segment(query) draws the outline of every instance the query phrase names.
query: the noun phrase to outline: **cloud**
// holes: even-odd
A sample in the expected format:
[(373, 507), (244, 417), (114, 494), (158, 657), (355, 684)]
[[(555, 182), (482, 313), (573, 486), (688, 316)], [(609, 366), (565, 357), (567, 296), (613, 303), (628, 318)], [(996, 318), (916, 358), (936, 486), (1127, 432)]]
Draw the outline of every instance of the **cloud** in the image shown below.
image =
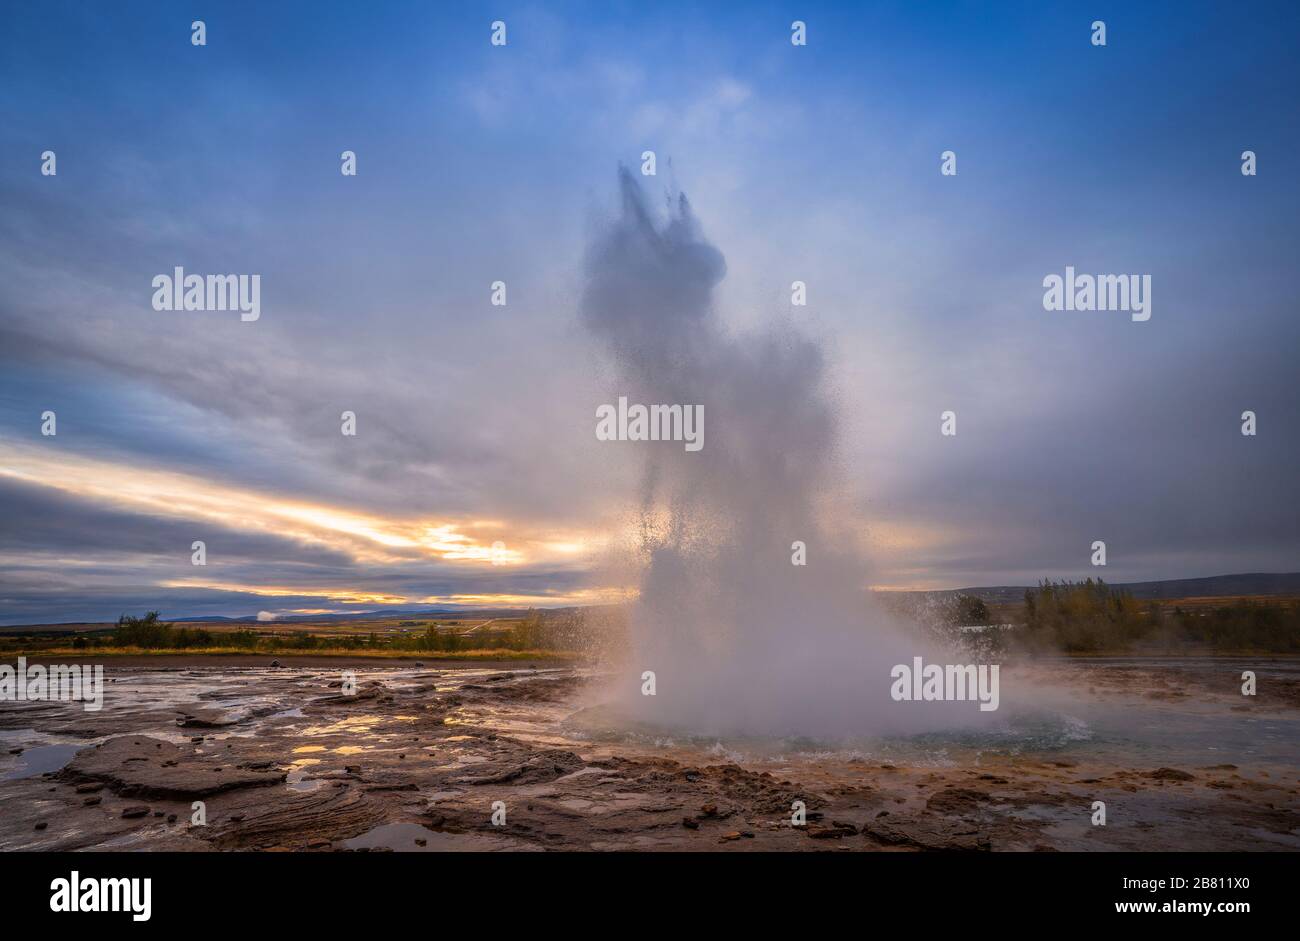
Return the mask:
[[(648, 6), (633, 18), (593, 12), (580, 31), (540, 7), (509, 14), (511, 46), (491, 49), (484, 28), (428, 8), (334, 20), (273, 56), (256, 39), (293, 31), (293, 12), (270, 7), (230, 12), (229, 28), (251, 37), (247, 56), (216, 46), (197, 69), (165, 18), (146, 12), (119, 24), (69, 8), (17, 13), (0, 71), (14, 103), (5, 127), (21, 151), (59, 150), (59, 177), (41, 178), (31, 160), (0, 166), (0, 564), (0, 619), (105, 616), (162, 605), (174, 616), (346, 604), (336, 596), (578, 598), (621, 586), (598, 573), (638, 504), (638, 467), (594, 440), (592, 407), (618, 394), (616, 375), (584, 334), (579, 313), (587, 237), (618, 208), (610, 170), (655, 149), (661, 177), (645, 182), (652, 202), (680, 184), (726, 259), (727, 276), (711, 299), (722, 334), (785, 318), (824, 352), (807, 370), (826, 379), (843, 433), (838, 459), (857, 498), (851, 528), (876, 537), (873, 576), (887, 584), (954, 585), (1080, 572), (1085, 545), (1107, 538), (1116, 580), (1299, 566), (1300, 414), (1294, 407), (1293, 178), (1279, 172), (1244, 181), (1204, 140), (1248, 137), (1262, 153), (1294, 153), (1298, 127), (1283, 116), (1297, 68), (1283, 33), (1243, 20), (1211, 43), (1196, 24), (1148, 15), (1151, 32), (1179, 54), (1154, 64), (1120, 56), (1100, 86), (1041, 37), (1066, 33), (1062, 12), (970, 15), (935, 54), (900, 11), (883, 23), (854, 13), (804, 51), (764, 24)], [(1069, 262), (1083, 270), (1152, 272), (1159, 306), (1148, 325), (1042, 312), (1040, 278)], [(260, 272), (264, 314), (254, 325), (220, 313), (152, 311), (150, 278), (179, 264), (194, 272)], [(1081, 143), (1065, 98), (1095, 110), (1127, 86), (1146, 88)], [(212, 560), (199, 582), (188, 560), (196, 529), (206, 536)], [(495, 568), (480, 557), (499, 538), (522, 556)], [(336, 157), (345, 146), (360, 153), (359, 176), (342, 179)], [(1243, 408), (1260, 415), (1260, 435), (1246, 440), (1235, 431)], [(961, 175), (941, 179), (936, 154), (956, 147)], [(883, 31), (900, 41), (864, 57), (860, 40)], [(940, 439), (936, 416), (957, 410), (959, 437)], [(56, 409), (59, 437), (40, 438), (37, 417)], [(790, 308), (789, 284), (807, 281), (810, 306)], [(507, 280), (510, 304), (492, 308), (487, 286)], [(338, 433), (342, 410), (358, 414), (356, 438)], [(347, 82), (328, 70), (347, 56)]]

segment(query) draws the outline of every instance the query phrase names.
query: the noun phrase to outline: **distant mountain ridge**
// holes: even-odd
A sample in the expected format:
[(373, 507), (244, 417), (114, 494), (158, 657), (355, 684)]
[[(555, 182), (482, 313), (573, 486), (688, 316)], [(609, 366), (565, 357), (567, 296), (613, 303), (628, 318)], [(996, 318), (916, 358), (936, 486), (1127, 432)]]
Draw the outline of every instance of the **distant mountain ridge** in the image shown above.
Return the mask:
[[(1243, 595), (1271, 595), (1300, 594), (1300, 573), (1244, 573), (1193, 578), (1123, 583), (1107, 583), (1110, 587), (1126, 591), (1138, 600), (1193, 597), (1227, 597)], [(930, 591), (913, 593), (941, 596), (963, 594), (979, 597), (987, 602), (1011, 602), (1023, 600), (1024, 591), (1038, 586), (994, 586)], [(1089, 575), (1075, 580), (1081, 581)]]
[[(1300, 572), (1286, 573), (1243, 573), (1195, 578), (1106, 584), (1127, 591), (1137, 600), (1192, 597), (1227, 597), (1245, 595), (1300, 595)], [(216, 615), (163, 618), (170, 623), (184, 624), (203, 623), (254, 624), (272, 625), (411, 618), (469, 618), (476, 619), (520, 617), (527, 608), (480, 608), (457, 605), (438, 605), (362, 612), (344, 612), (328, 614), (278, 616), (273, 621), (260, 621), (256, 615), (235, 617)], [(958, 595), (971, 595), (993, 603), (1013, 603), (1022, 601), (1026, 590), (1037, 586), (993, 586), (911, 591), (893, 591), (886, 593), (943, 598)], [(13, 632), (32, 627), (59, 627), (59, 623), (35, 623), (0, 626), (0, 632)], [(568, 605), (540, 609), (555, 611), (574, 610), (576, 606)], [(64, 622), (69, 625), (109, 624), (113, 622)], [(1089, 576), (1074, 579), (1080, 581)]]
[(434, 606), (414, 608), (399, 608), (362, 612), (346, 612), (308, 615), (288, 615), (278, 616), (271, 620), (262, 620), (253, 615), (237, 617), (225, 616), (198, 616), (164, 619), (171, 623), (253, 623), (268, 624), (392, 619), (397, 618), (463, 617), (476, 619), (518, 616), (526, 612), (527, 608), (481, 608), (461, 606)]

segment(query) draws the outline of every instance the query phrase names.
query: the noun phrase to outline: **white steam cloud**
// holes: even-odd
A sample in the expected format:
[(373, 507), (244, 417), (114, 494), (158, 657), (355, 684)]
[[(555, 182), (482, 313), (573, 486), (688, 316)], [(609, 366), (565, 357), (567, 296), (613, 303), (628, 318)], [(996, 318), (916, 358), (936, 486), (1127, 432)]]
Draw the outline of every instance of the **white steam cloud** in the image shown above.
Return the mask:
[[(652, 210), (632, 174), (621, 171), (619, 212), (590, 245), (582, 316), (585, 326), (613, 358), (620, 392), (639, 402), (703, 405), (709, 431), (704, 449), (692, 454), (671, 443), (619, 444), (642, 449), (645, 461), (640, 510), (644, 574), (632, 616), (634, 645), (623, 704), (637, 719), (703, 733), (846, 737), (960, 724), (978, 719), (973, 703), (897, 703), (889, 697), (891, 666), (930, 652), (892, 626), (866, 590), (866, 571), (850, 539), (834, 534), (836, 413), (826, 391), (824, 356), (818, 345), (785, 326), (746, 336), (732, 335), (713, 310), (713, 290), (727, 272), (723, 255), (704, 238), (684, 194), (672, 201), (665, 218)], [(642, 697), (640, 674), (655, 671), (657, 695)], [(807, 543), (807, 566), (792, 565), (792, 542)]]

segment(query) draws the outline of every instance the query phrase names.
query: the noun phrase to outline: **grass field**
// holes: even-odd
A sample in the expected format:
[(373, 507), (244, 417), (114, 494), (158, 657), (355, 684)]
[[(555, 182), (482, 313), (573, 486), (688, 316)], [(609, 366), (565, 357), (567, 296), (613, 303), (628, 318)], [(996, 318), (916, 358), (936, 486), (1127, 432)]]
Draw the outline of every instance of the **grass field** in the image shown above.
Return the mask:
[(152, 614), (142, 618), (125, 617), (118, 623), (91, 623), (10, 627), (0, 630), (0, 656), (80, 657), (221, 656), (271, 657), (300, 655), (392, 659), (495, 660), (572, 660), (581, 656), (585, 620), (568, 613), (528, 611), (514, 617), (457, 617), (445, 619), (388, 618), (279, 622), (224, 621), (169, 623)]
[[(303, 651), (291, 650), (278, 651), (284, 654), (307, 653), (315, 657), (342, 657), (376, 659), (415, 659), (509, 661), (549, 660), (569, 661), (582, 657), (578, 652), (550, 650), (521, 650), (497, 647), (469, 649), (449, 652), (433, 651), (425, 653), (407, 650), (375, 650), (323, 647)], [(38, 656), (42, 658), (75, 657), (160, 657), (181, 655), (188, 656), (237, 656), (264, 659), (275, 652), (241, 647), (153, 648), (118, 646), (97, 646), (93, 648), (79, 648), (65, 645), (4, 648), (0, 656)]]
[[(495, 617), (377, 618), (281, 622), (224, 621), (167, 623), (155, 615), (124, 618), (121, 622), (23, 626), (0, 628), (0, 656), (147, 656), (174, 654), (201, 656), (312, 656), (460, 660), (570, 660), (625, 647), (628, 640), (625, 611), (614, 608), (517, 612)], [(951, 637), (964, 646), (976, 645), (986, 654), (1063, 654), (1086, 657), (1132, 654), (1167, 656), (1300, 654), (1300, 598), (1295, 595), (1242, 595), (1139, 600), (1099, 582), (1045, 584), (1017, 603), (958, 596), (937, 604), (920, 594), (890, 593), (885, 604), (902, 622)], [(996, 628), (973, 634), (979, 624)]]

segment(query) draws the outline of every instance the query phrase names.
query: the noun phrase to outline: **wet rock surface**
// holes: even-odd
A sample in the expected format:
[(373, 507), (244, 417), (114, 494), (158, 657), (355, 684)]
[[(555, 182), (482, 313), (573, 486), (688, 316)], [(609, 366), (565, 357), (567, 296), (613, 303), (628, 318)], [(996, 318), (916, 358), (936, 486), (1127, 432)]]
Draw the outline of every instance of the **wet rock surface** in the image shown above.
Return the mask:
[[(80, 714), (69, 705), (40, 703), (0, 713), (9, 779), (0, 781), (0, 849), (355, 851), (519, 850), (523, 849), (880, 852), (1078, 849), (1291, 849), (1300, 847), (1300, 792), (1295, 768), (1274, 763), (1137, 761), (1123, 767), (1079, 751), (966, 755), (923, 764), (847, 753), (783, 753), (733, 757), (716, 746), (586, 734), (568, 724), (598, 692), (602, 678), (571, 669), (364, 667), (354, 696), (343, 693), (339, 670), (295, 668), (118, 670), (113, 705), (100, 714)], [(58, 770), (23, 776), (22, 765), (49, 735), (74, 736), (84, 746)], [(1107, 804), (1107, 826), (1092, 826), (1093, 801)]]
[(81, 751), (69, 764), (55, 775), (55, 779), (72, 784), (79, 794), (87, 784), (100, 784), (120, 796), (184, 800), (207, 797), (239, 788), (266, 786), (283, 782), (286, 775), (284, 771), (262, 770), (234, 766), (221, 756), (143, 736), (120, 736)]

